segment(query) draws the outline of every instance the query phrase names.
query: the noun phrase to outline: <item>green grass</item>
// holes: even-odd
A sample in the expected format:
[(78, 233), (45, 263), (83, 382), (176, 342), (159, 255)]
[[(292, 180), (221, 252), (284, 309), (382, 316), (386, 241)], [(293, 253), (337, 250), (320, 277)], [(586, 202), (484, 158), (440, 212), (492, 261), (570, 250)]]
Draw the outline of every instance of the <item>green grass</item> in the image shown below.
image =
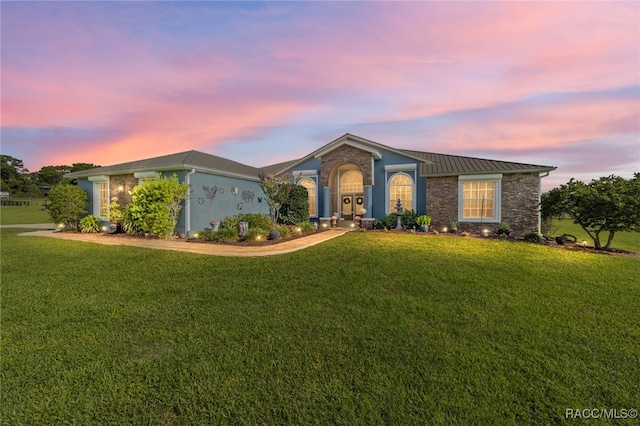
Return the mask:
[(640, 258), (581, 253), (538, 245), (490, 240), (356, 232), (290, 255), (261, 258), (221, 258), (129, 247), (105, 246), (44, 238), (15, 236), (19, 230), (6, 229), (1, 231), (2, 303), (2, 424), (447, 424), (571, 424), (564, 417), (566, 408), (640, 408)]
[[(557, 228), (553, 233), (554, 236), (558, 236), (565, 233), (573, 235), (577, 237), (578, 241), (586, 240), (588, 245), (593, 246), (593, 241), (584, 230), (570, 219), (562, 219), (560, 220), (556, 220), (554, 223)], [(611, 248), (634, 251), (640, 253), (640, 232), (620, 232), (616, 233), (612, 242)], [(601, 245), (605, 246), (609, 233), (604, 231), (600, 236)]]
[(30, 201), (30, 206), (4, 206), (0, 207), (0, 224), (3, 225), (24, 224), (43, 223), (51, 222), (48, 212), (42, 211), (43, 199), (31, 199), (23, 201)]

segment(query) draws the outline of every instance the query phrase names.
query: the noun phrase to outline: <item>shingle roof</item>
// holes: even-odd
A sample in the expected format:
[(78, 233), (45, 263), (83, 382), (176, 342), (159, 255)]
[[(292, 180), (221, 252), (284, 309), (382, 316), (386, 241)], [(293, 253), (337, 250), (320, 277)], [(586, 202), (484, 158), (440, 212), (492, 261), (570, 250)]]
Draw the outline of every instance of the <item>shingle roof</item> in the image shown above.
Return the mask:
[(425, 161), (421, 166), (421, 170), (420, 174), (424, 176), (445, 176), (502, 172), (519, 173), (552, 171), (557, 167), (528, 164), (523, 163), (492, 160), (470, 157), (406, 150), (400, 150), (411, 155), (423, 158)]
[(289, 166), (299, 161), (301, 159), (293, 159), (295, 160), (291, 160), (279, 163), (261, 167), (261, 170), (268, 175), (274, 174), (279, 172), (282, 170), (289, 168)]
[(69, 173), (64, 176), (68, 178), (79, 178), (100, 175), (108, 175), (123, 174), (144, 171), (156, 171), (189, 170), (194, 169), (201, 171), (217, 172), (219, 174), (234, 176), (238, 176), (258, 180), (258, 175), (261, 170), (253, 167), (220, 157), (193, 150), (173, 154), (135, 161)]

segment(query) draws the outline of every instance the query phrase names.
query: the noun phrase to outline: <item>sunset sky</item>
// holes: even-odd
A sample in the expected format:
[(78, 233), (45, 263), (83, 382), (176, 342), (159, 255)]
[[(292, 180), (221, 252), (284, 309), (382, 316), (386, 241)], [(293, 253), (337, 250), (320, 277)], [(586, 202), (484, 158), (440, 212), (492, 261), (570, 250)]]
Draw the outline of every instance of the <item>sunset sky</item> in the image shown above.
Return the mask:
[(640, 168), (640, 2), (102, 2), (1, 2), (2, 153), (21, 159), (31, 172), (44, 166), (85, 162), (107, 165), (194, 149), (256, 166), (302, 157), (347, 132), (398, 148), (555, 166), (559, 168), (542, 182), (546, 190), (574, 177), (585, 180), (611, 174), (629, 177)]

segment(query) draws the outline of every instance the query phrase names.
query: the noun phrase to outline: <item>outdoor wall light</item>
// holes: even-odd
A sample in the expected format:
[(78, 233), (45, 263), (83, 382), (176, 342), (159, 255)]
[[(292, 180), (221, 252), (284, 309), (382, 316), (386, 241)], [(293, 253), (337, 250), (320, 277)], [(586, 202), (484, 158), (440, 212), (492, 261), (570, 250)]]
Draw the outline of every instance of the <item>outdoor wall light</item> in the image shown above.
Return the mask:
[(117, 191), (120, 193), (124, 192), (124, 187), (123, 185), (120, 185), (117, 187)]

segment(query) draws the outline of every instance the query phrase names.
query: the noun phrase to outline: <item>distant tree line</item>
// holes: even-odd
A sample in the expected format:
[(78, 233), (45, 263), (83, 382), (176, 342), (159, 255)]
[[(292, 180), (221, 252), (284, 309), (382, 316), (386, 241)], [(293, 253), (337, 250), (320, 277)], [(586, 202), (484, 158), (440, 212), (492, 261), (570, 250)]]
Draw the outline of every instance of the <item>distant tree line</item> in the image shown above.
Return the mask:
[(50, 189), (55, 185), (64, 181), (73, 184), (78, 183), (74, 180), (65, 179), (63, 174), (94, 168), (99, 166), (89, 163), (75, 163), (71, 166), (65, 165), (57, 165), (45, 166), (36, 172), (31, 172), (25, 168), (22, 160), (8, 155), (0, 155), (1, 159), (0, 170), (0, 190), (9, 193), (11, 197), (19, 198), (38, 197), (47, 196)]

